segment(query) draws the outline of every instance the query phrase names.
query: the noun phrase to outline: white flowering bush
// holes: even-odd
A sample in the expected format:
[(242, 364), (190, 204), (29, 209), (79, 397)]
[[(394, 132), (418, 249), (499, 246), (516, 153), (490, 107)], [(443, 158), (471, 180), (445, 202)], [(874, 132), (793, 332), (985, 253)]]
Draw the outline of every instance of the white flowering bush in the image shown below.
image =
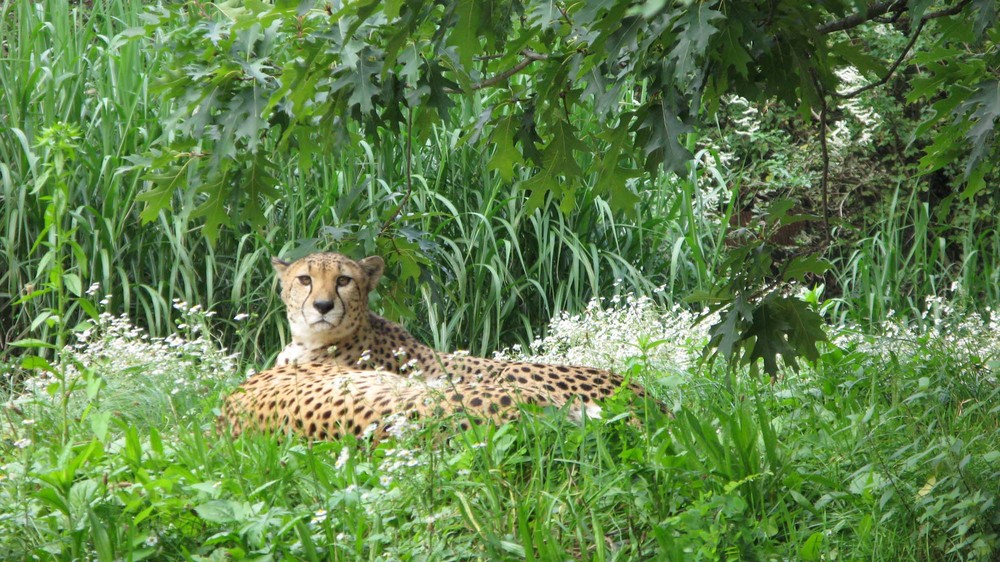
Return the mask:
[(526, 350), (518, 346), (496, 353), (496, 358), (506, 360), (583, 365), (624, 373), (636, 371), (640, 374), (671, 375), (687, 375), (694, 367), (708, 338), (708, 328), (713, 322), (710, 318), (698, 322), (700, 316), (677, 305), (666, 309), (649, 297), (628, 293), (602, 301), (594, 298), (580, 314), (561, 313), (552, 319), (544, 337), (534, 340)]
[[(154, 338), (132, 324), (126, 316), (102, 313), (90, 327), (74, 332), (75, 341), (64, 348), (59, 356), (59, 362), (48, 369), (35, 369), (24, 381), (16, 393), (8, 397), (6, 410), (21, 413), (27, 422), (36, 418), (46, 420), (45, 429), (57, 426), (56, 418), (77, 419), (103, 410), (132, 421), (154, 419), (169, 414), (183, 414), (190, 405), (234, 378), (237, 364), (235, 356), (227, 353), (205, 334), (206, 321), (212, 313), (176, 300), (174, 306), (181, 314), (176, 333), (164, 338)], [(8, 425), (8, 438), (29, 439)]]
[(995, 384), (1000, 370), (1000, 314), (989, 305), (980, 311), (970, 311), (957, 308), (945, 297), (928, 297), (925, 301), (925, 309), (919, 318), (897, 318), (890, 312), (890, 320), (882, 324), (878, 331), (865, 331), (853, 326), (841, 326), (833, 329), (832, 343), (840, 348), (852, 351), (866, 358), (866, 363), (884, 365), (888, 363), (936, 368), (944, 364), (950, 366), (955, 377), (971, 377), (982, 382)]

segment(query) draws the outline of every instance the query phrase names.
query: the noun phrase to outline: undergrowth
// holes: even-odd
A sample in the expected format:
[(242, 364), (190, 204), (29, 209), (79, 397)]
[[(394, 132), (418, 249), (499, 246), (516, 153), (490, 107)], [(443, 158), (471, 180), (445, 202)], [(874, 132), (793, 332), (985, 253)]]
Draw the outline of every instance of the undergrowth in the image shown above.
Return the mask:
[(206, 312), (177, 303), (183, 320), (177, 336), (158, 340), (108, 314), (63, 351), (61, 362), (35, 374), (6, 398), (0, 461), (0, 556), (6, 559), (71, 560), (161, 559), (444, 560), (686, 560), (751, 559), (992, 560), (1000, 550), (1000, 435), (998, 431), (1000, 347), (995, 321), (933, 305), (924, 326), (890, 322), (878, 336), (842, 327), (815, 366), (770, 383), (741, 376), (732, 378), (700, 361), (700, 335), (675, 328), (690, 318), (629, 295), (553, 321), (548, 336), (530, 346), (531, 357), (612, 366), (632, 373), (666, 404), (671, 416), (643, 409), (623, 395), (607, 403), (602, 417), (574, 425), (554, 411), (527, 410), (519, 422), (461, 432), (434, 422), (376, 446), (362, 440), (316, 443), (250, 434), (231, 441), (213, 433), (220, 396), (242, 379), (229, 355), (197, 328), (207, 321)]

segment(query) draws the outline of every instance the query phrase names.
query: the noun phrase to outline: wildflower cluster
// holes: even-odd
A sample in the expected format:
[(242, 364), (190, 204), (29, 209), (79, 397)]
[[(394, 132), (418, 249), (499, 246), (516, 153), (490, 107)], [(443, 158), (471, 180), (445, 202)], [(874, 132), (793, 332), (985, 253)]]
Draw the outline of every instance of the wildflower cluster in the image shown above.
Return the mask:
[(658, 372), (678, 374), (688, 371), (697, 360), (708, 337), (707, 331), (712, 321), (697, 322), (697, 315), (678, 306), (664, 308), (658, 305), (649, 297), (630, 293), (603, 300), (593, 299), (582, 313), (574, 315), (563, 312), (551, 320), (544, 338), (536, 339), (525, 352), (518, 346), (497, 353), (497, 359), (569, 364), (590, 366), (622, 372), (637, 364)]
[(91, 327), (75, 333), (75, 342), (66, 346), (59, 355), (59, 362), (51, 370), (39, 371), (24, 382), (17, 394), (9, 398), (8, 407), (30, 417), (33, 411), (42, 417), (56, 415), (55, 405), (65, 400), (67, 415), (78, 416), (86, 409), (99, 404), (102, 409), (121, 413), (126, 416), (154, 415), (164, 401), (183, 395), (196, 398), (206, 390), (231, 377), (236, 371), (236, 359), (203, 334), (206, 321), (213, 314), (177, 301), (174, 307), (182, 313), (178, 325), (179, 332), (164, 338), (154, 338), (132, 324), (126, 316), (102, 313)]
[[(858, 97), (852, 97), (843, 101), (840, 105), (845, 117), (830, 123), (829, 136), (830, 145), (837, 151), (847, 151), (857, 146), (869, 145), (872, 141), (874, 128), (877, 128), (882, 118), (875, 110)], [(868, 83), (855, 67), (847, 67), (836, 71), (837, 75), (842, 81), (837, 91), (841, 94), (846, 94)]]
[(983, 376), (981, 382), (996, 383), (1000, 364), (1000, 314), (990, 306), (979, 312), (971, 312), (959, 309), (943, 297), (932, 296), (925, 299), (925, 309), (920, 318), (907, 320), (896, 318), (890, 312), (890, 320), (884, 323), (878, 334), (864, 333), (849, 327), (839, 327), (832, 342), (839, 347), (861, 353), (872, 360), (883, 363), (891, 361), (903, 364), (923, 364), (928, 362), (928, 352), (933, 353), (957, 368), (954, 373), (978, 373)]

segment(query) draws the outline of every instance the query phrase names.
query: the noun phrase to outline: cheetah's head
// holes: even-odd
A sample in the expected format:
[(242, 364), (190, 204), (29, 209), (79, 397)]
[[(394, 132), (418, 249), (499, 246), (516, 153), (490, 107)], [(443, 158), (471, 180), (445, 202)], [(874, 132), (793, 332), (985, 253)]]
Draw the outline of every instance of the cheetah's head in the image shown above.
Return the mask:
[(356, 261), (337, 253), (315, 253), (290, 263), (273, 257), (272, 263), (280, 278), (282, 287), (281, 296), (287, 308), (287, 314), (294, 341), (312, 347), (335, 344), (353, 335), (368, 313), (368, 295), (381, 276), (384, 269), (384, 262), (381, 257), (373, 256)]

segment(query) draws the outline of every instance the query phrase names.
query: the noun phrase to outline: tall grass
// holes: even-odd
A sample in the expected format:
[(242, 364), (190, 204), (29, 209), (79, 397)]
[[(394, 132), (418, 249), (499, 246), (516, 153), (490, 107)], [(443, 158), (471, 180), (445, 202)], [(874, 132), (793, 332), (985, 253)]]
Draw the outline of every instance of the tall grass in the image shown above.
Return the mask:
[[(845, 247), (835, 268), (837, 283), (843, 292), (844, 300), (836, 309), (841, 320), (853, 316), (878, 324), (895, 314), (919, 319), (927, 309), (926, 297), (945, 297), (979, 309), (1000, 302), (1000, 236), (995, 228), (985, 227), (996, 222), (989, 201), (972, 201), (961, 207), (950, 200), (935, 208), (923, 200), (919, 191), (898, 183), (891, 196), (861, 229), (862, 233), (853, 247)], [(958, 207), (954, 215), (949, 214), (953, 204)]]
[[(155, 60), (133, 43), (122, 42), (119, 33), (137, 21), (140, 5), (126, 2), (97, 3), (92, 10), (83, 10), (64, 2), (4, 2), (0, 11), (0, 32), (10, 50), (0, 63), (0, 117), (9, 126), (0, 131), (0, 174), (2, 178), (2, 222), (5, 236), (0, 244), (6, 266), (0, 275), (0, 316), (12, 320), (4, 325), (5, 340), (23, 337), (42, 304), (36, 301), (23, 308), (13, 304), (43, 277), (45, 263), (36, 243), (45, 223), (44, 214), (59, 182), (67, 187), (63, 221), (66, 232), (75, 231), (74, 240), (79, 247), (73, 261), (86, 281), (117, 288), (116, 301), (127, 309), (154, 308), (162, 311), (162, 297), (144, 292), (132, 293), (137, 287), (136, 263), (124, 256), (150, 250), (140, 228), (130, 228), (135, 193), (141, 187), (137, 178), (116, 173), (125, 157), (145, 149), (157, 131), (155, 103), (147, 94), (149, 76), (155, 72)], [(80, 131), (71, 160), (60, 179), (48, 173), (52, 152), (39, 144), (45, 133), (64, 125)], [(45, 338), (49, 328), (42, 324), (39, 334)]]
[[(310, 174), (292, 174), (293, 165), (274, 162), (283, 187), (281, 199), (265, 206), (266, 226), (256, 230), (226, 230), (213, 247), (206, 243), (190, 213), (199, 201), (178, 194), (174, 211), (143, 226), (137, 217), (144, 183), (127, 158), (148, 149), (167, 110), (150, 92), (160, 63), (157, 52), (127, 38), (127, 30), (139, 23), (140, 4), (120, 1), (96, 2), (94, 8), (53, 1), (4, 1), (0, 35), (9, 39), (10, 51), (0, 62), (0, 118), (13, 126), (0, 133), (1, 218), (5, 235), (0, 244), (6, 266), (0, 274), (4, 343), (30, 336), (49, 342), (54, 332), (70, 328), (93, 314), (72, 306), (58, 324), (42, 321), (45, 311), (55, 308), (48, 293), (20, 302), (46, 279), (49, 262), (38, 243), (56, 178), (66, 189), (63, 250), (84, 289), (97, 282), (113, 309), (124, 311), (155, 335), (171, 334), (176, 322), (175, 299), (217, 311), (214, 327), (226, 344), (254, 363), (268, 360), (284, 343), (284, 324), (268, 260), (270, 255), (298, 256), (313, 250), (340, 250), (358, 255), (377, 251), (388, 255), (390, 268), (379, 305), (390, 317), (403, 318), (420, 336), (443, 348), (463, 347), (481, 354), (511, 343), (530, 341), (556, 311), (580, 309), (591, 297), (627, 291), (683, 290), (693, 277), (704, 283), (705, 266), (690, 257), (685, 245), (703, 239), (684, 227), (675, 184), (637, 184), (641, 200), (637, 215), (625, 216), (585, 190), (580, 201), (592, 201), (568, 216), (549, 203), (536, 210), (525, 210), (522, 195), (485, 168), (486, 157), (462, 142), (455, 131), (441, 129), (431, 141), (408, 150), (404, 141), (369, 144), (319, 160)], [(71, 163), (58, 178), (45, 173), (53, 154), (39, 143), (44, 133), (65, 126), (79, 130)], [(240, 312), (255, 315), (254, 322), (242, 326), (231, 319)], [(421, 264), (418, 272), (402, 269), (402, 254)], [(471, 115), (477, 108), (465, 105), (457, 110)], [(697, 191), (693, 183), (679, 182), (690, 193)]]

